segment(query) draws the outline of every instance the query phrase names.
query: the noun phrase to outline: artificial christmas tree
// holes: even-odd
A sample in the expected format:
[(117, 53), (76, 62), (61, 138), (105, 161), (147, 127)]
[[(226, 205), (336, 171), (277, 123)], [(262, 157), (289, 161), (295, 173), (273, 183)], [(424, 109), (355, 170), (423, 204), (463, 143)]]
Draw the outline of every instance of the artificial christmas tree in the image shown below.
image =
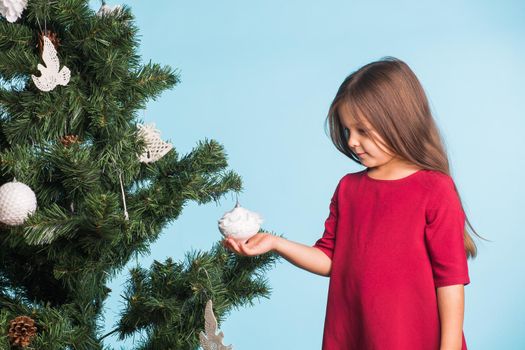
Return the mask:
[[(2, 10), (9, 18), (0, 17), (0, 185), (16, 180), (27, 185), (36, 196), (37, 207), (15, 225), (0, 223), (0, 350), (26, 346), (39, 350), (88, 349), (111, 349), (103, 342), (109, 334), (117, 334), (120, 339), (145, 331), (147, 337), (134, 348), (160, 350), (199, 349), (199, 333), (204, 330), (204, 313), (206, 302), (213, 300), (213, 310), (220, 323), (232, 308), (252, 304), (253, 298), (268, 297), (271, 292), (262, 274), (279, 258), (273, 253), (252, 257), (237, 256), (216, 242), (209, 252), (189, 252), (184, 262), (176, 263), (171, 259), (153, 264), (149, 269), (138, 266), (131, 269), (119, 322), (112, 332), (104, 334), (102, 314), (105, 301), (111, 291), (106, 285), (135, 255), (146, 253), (166, 225), (178, 217), (187, 201), (192, 200), (200, 204), (218, 200), (229, 191), (242, 191), (241, 178), (234, 172), (228, 169), (224, 147), (212, 139), (200, 141), (190, 153), (180, 156), (172, 145), (146, 136), (137, 117), (147, 102), (178, 83), (178, 74), (170, 68), (151, 63), (141, 64), (138, 49), (137, 30), (132, 13), (127, 6), (96, 11), (84, 0), (29, 0)], [(16, 323), (11, 323), (21, 315), (30, 315)]]

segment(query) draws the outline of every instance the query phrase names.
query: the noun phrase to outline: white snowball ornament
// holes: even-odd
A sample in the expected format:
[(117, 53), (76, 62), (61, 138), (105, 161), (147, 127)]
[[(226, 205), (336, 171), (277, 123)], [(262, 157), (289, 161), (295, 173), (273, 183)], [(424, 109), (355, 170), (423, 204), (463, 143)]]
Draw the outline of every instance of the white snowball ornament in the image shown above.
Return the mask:
[(0, 0), (0, 14), (6, 18), (9, 22), (13, 23), (19, 18), (20, 18), (23, 11), (27, 6), (27, 0)]
[(247, 240), (256, 234), (257, 234), (263, 221), (262, 217), (257, 213), (246, 209), (240, 206), (238, 199), (236, 205), (231, 211), (226, 212), (218, 222), (220, 232), (226, 237), (231, 237), (237, 240)]
[(31, 214), (36, 210), (37, 204), (36, 196), (29, 186), (19, 182), (15, 181), (6, 183), (0, 187), (0, 221), (8, 225), (14, 226), (22, 224), (27, 218)]

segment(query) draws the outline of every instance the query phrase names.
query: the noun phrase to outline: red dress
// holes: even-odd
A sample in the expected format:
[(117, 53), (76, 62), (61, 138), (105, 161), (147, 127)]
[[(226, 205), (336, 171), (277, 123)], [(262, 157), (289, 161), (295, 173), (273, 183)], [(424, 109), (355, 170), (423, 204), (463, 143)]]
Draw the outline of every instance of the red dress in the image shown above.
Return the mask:
[[(329, 216), (326, 220), (324, 233), (313, 246), (324, 252), (332, 261), (322, 345), (322, 350), (440, 350), (440, 324), (436, 288), (448, 285), (470, 283), (464, 241), (465, 217), (451, 177), (436, 171), (423, 169), (403, 178), (395, 180), (372, 179), (365, 170), (347, 174), (341, 178), (331, 199)], [(464, 334), (462, 350), (467, 349)]]

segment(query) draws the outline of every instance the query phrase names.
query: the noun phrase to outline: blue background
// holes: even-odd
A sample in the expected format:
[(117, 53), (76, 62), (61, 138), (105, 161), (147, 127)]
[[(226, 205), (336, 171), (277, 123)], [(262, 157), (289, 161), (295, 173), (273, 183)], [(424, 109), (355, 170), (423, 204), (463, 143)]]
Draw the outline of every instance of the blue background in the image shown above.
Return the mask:
[[(525, 239), (519, 218), (525, 206), (523, 180), (525, 161), (523, 156), (525, 124), (523, 118), (525, 51), (525, 2), (521, 1), (222, 1), (126, 1), (135, 14), (142, 41), (140, 52), (144, 62), (151, 60), (180, 70), (182, 83), (149, 103), (143, 119), (147, 122), (155, 122), (164, 139), (172, 142), (180, 154), (186, 154), (203, 138), (213, 138), (225, 146), (230, 166), (242, 176), (245, 190), (239, 198), (242, 206), (263, 214), (265, 230), (284, 235), (289, 239), (311, 245), (322, 235), (330, 198), (339, 179), (345, 174), (364, 169), (336, 151), (323, 129), (327, 109), (344, 77), (368, 62), (390, 55), (406, 61), (418, 76), (428, 95), (434, 115), (443, 134), (451, 163), (452, 173), (463, 200), (466, 213), (476, 231), (493, 242), (477, 241), (480, 256), (469, 263), (471, 282), (466, 288), (465, 335), (469, 349), (525, 349), (525, 302), (523, 297), (525, 278), (522, 249)], [(306, 272), (283, 260), (268, 274), (272, 298), (255, 300), (255, 306), (233, 311), (221, 326), (225, 336), (224, 343), (238, 350), (287, 349), (315, 350), (321, 348), (328, 279)], [(142, 266), (149, 267), (153, 259), (163, 260), (168, 256), (180, 261), (189, 249), (209, 250), (220, 237), (216, 221), (236, 204), (234, 196), (228, 194), (219, 205), (189, 203), (180, 217), (152, 246), (151, 255), (138, 260)], [(126, 270), (109, 285), (114, 290), (107, 304), (107, 331), (111, 330), (121, 306), (122, 283), (127, 275)], [(109, 336), (108, 344), (132, 347), (133, 339), (121, 342)], [(98, 9), (100, 2), (91, 1), (92, 8)]]

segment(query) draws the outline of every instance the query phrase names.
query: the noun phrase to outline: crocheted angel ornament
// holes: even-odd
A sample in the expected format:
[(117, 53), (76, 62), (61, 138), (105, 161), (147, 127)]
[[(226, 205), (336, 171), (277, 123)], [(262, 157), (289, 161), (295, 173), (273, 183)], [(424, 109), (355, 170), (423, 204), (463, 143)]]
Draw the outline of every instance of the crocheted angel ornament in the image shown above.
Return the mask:
[(41, 77), (36, 77), (35, 75), (31, 75), (33, 81), (38, 88), (43, 91), (49, 91), (54, 89), (58, 85), (67, 85), (70, 79), (70, 71), (68, 67), (64, 66), (59, 71), (60, 65), (57, 55), (57, 51), (49, 38), (43, 35), (44, 46), (42, 54), (42, 59), (46, 66), (39, 64), (36, 66), (41, 73)]

